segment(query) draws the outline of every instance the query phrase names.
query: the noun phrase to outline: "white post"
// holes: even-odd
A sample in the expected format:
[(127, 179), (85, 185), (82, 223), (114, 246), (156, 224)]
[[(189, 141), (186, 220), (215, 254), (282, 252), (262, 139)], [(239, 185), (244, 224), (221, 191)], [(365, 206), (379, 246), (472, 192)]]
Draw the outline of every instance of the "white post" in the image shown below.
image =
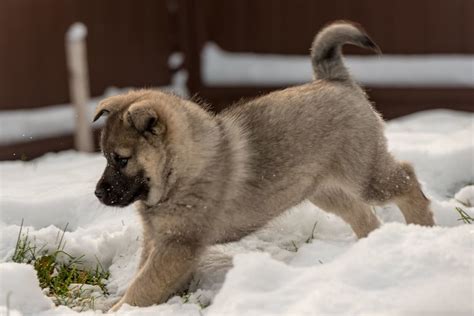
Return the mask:
[(75, 116), (76, 120), (75, 133), (74, 137), (76, 150), (83, 152), (90, 152), (94, 151), (94, 145), (90, 119), (88, 115), (89, 88), (89, 82), (87, 64), (87, 58), (86, 41), (87, 29), (85, 25), (81, 23), (74, 23), (68, 30), (66, 34), (65, 44), (66, 48), (66, 56), (69, 73), (69, 78), (70, 98), (75, 107)]

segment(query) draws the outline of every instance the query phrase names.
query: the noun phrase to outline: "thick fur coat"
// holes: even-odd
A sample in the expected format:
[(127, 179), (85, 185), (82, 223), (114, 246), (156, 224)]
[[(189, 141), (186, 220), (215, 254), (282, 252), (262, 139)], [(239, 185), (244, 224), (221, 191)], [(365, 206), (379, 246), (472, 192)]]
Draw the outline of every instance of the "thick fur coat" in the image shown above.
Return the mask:
[(361, 28), (350, 23), (335, 22), (322, 30), (314, 39), (311, 56), (315, 79), (307, 84), (275, 92), (233, 107), (215, 116), (196, 103), (159, 91), (141, 90), (109, 98), (101, 102), (97, 108), (96, 119), (107, 112), (108, 118), (102, 134), (101, 146), (108, 163), (95, 193), (105, 205), (125, 206), (135, 202), (143, 222), (144, 246), (139, 271), (124, 296), (111, 310), (116, 310), (123, 304), (146, 306), (162, 302), (188, 282), (202, 253), (209, 245), (235, 241), (257, 230), (289, 208), (307, 199), (323, 209), (339, 216), (349, 224), (360, 239), (380, 225), (370, 206), (396, 202), (408, 223), (434, 225), (428, 201), (422, 192), (412, 167), (407, 163), (397, 161), (387, 150), (383, 121), (367, 99), (366, 94), (351, 78), (343, 63), (340, 46), (349, 43), (375, 50), (378, 49)]

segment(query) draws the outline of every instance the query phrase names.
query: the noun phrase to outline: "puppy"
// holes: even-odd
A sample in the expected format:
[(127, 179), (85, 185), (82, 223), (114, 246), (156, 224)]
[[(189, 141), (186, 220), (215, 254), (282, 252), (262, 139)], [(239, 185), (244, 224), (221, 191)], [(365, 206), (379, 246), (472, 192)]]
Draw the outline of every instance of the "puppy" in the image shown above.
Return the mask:
[(246, 103), (234, 106), (215, 116), (195, 103), (164, 92), (141, 90), (105, 99), (98, 106), (95, 119), (108, 112), (108, 118), (101, 137), (101, 146), (108, 163), (94, 193), (106, 205), (123, 207), (135, 202), (143, 223), (144, 245), (138, 272), (124, 296), (111, 310), (116, 311), (123, 304), (146, 306), (162, 303), (189, 281), (200, 255), (210, 245), (235, 241), (257, 230), (289, 208), (307, 199), (323, 209), (339, 216), (351, 226), (357, 237), (363, 238), (380, 225), (370, 206), (396, 202), (408, 223), (432, 226), (434, 222), (428, 199), (422, 193), (413, 168), (407, 162), (398, 162), (387, 150), (383, 121), (367, 99), (366, 94), (351, 78), (342, 61), (341, 46), (348, 43), (374, 50), (379, 49), (361, 28), (346, 22), (335, 22), (322, 30), (312, 43), (311, 58), (315, 79), (310, 83), (271, 93)]

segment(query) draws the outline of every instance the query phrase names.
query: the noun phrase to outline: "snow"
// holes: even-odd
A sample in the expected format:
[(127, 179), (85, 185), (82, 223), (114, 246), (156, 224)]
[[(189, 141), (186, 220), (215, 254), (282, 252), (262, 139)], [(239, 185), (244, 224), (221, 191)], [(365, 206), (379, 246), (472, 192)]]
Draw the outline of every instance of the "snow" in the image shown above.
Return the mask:
[[(354, 78), (363, 85), (374, 87), (398, 87), (474, 87), (474, 55), (462, 55), (456, 54), (448, 55), (376, 55), (360, 56), (350, 55), (345, 57), (346, 64)], [(278, 86), (303, 83), (312, 80), (312, 70), (309, 56), (294, 56), (267, 54), (243, 53), (226, 52), (212, 42), (204, 46), (201, 57), (202, 63), (202, 80), (206, 85), (215, 86), (237, 85), (242, 86)]]
[[(75, 130), (75, 108), (70, 104), (59, 104), (35, 109), (21, 110), (9, 110), (0, 112), (0, 144), (5, 144), (23, 142), (71, 133)], [(125, 91), (126, 89), (108, 88), (103, 96), (91, 99), (88, 104), (87, 109), (87, 114), (91, 122), (97, 104), (102, 98), (118, 94)]]
[(83, 23), (77, 22), (71, 25), (66, 33), (66, 37), (67, 41), (72, 42), (83, 40), (87, 35), (87, 28)]
[(474, 206), (474, 185), (470, 185), (461, 189), (459, 192), (455, 194), (454, 198), (465, 206), (472, 207)]
[[(423, 314), (427, 315), (437, 313), (443, 314), (468, 313), (472, 310), (472, 277), (472, 232), (472, 228), (465, 226), (450, 229), (438, 227), (434, 229), (391, 223), (374, 232), (369, 238), (361, 240), (332, 261), (314, 265), (306, 268), (297, 268), (273, 259), (268, 254), (256, 253), (235, 256), (235, 268), (229, 272), (223, 287), (209, 309), (208, 315), (340, 315), (384, 315)], [(446, 270), (453, 273), (438, 273)]]
[(36, 277), (36, 272), (32, 265), (12, 263), (2, 263), (0, 266), (0, 293), (2, 293), (2, 305), (7, 301), (7, 306), (14, 310), (20, 310), (24, 313), (35, 313), (51, 309), (54, 305), (50, 299), (43, 295), (42, 291), (39, 286), (39, 283)]
[[(76, 124), (74, 107), (70, 104), (61, 104), (33, 109), (23, 110), (9, 110), (0, 112), (0, 145), (25, 142), (51, 137), (70, 134), (73, 133)], [(180, 70), (173, 75), (171, 85), (162, 87), (160, 89), (168, 90), (179, 95), (187, 96), (186, 80), (188, 76), (186, 70)], [(102, 96), (91, 98), (87, 105), (87, 115), (90, 119), (91, 125), (95, 109), (99, 101), (107, 97), (123, 93), (133, 88), (124, 88), (120, 89), (113, 87), (107, 88)], [(99, 121), (93, 125), (94, 129), (100, 127), (103, 122)], [(173, 59), (178, 59), (178, 56)]]
[[(260, 231), (236, 243), (212, 247), (203, 259), (191, 287), (192, 293), (186, 303), (181, 297), (173, 297), (165, 304), (144, 308), (124, 306), (119, 315), (352, 315), (393, 315), (450, 314), (471, 315), (474, 310), (473, 301), (474, 264), (473, 257), (473, 226), (463, 223), (455, 209), (459, 207), (474, 218), (474, 169), (474, 114), (439, 109), (415, 114), (388, 122), (387, 133), (390, 148), (397, 158), (412, 161), (426, 194), (431, 200), (438, 228), (427, 228), (404, 224), (400, 211), (393, 205), (375, 208), (376, 213), (385, 224), (365, 239), (357, 241), (349, 226), (333, 215), (326, 213), (307, 202), (298, 205)], [(112, 273), (107, 285), (111, 296), (98, 301), (94, 307), (99, 310), (79, 313), (83, 315), (96, 315), (110, 306), (125, 290), (136, 269), (140, 252), (141, 230), (138, 218), (132, 207), (118, 209), (101, 206), (92, 193), (105, 164), (104, 158), (97, 154), (82, 154), (70, 151), (57, 154), (49, 154), (31, 162), (0, 162), (0, 277), (0, 314), (6, 314), (6, 296), (10, 293), (9, 314), (63, 315), (77, 313), (66, 307), (51, 307), (49, 299), (42, 295), (32, 268), (25, 265), (8, 263), (13, 253), (21, 221), (25, 223), (23, 228), (37, 245), (56, 249), (58, 235), (67, 224), (65, 251), (74, 256), (85, 255), (85, 266), (95, 267), (97, 260)]]

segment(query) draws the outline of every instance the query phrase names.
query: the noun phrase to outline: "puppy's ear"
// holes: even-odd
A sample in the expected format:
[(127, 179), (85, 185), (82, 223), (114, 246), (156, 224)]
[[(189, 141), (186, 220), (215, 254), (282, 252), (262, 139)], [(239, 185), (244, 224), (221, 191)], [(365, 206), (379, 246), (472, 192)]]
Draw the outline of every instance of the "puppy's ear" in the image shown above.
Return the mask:
[(110, 113), (109, 105), (103, 101), (99, 103), (97, 107), (94, 115), (93, 122), (97, 121), (102, 115)]
[(93, 122), (97, 121), (102, 115), (111, 113), (116, 111), (123, 107), (123, 102), (124, 96), (114, 96), (105, 99), (100, 102), (96, 108), (95, 114), (94, 115)]
[(156, 112), (147, 102), (139, 102), (131, 105), (127, 112), (125, 113), (126, 119), (130, 125), (136, 129), (139, 133), (145, 136), (155, 135), (156, 136), (161, 136), (165, 133), (166, 129), (165, 123), (161, 121)]

